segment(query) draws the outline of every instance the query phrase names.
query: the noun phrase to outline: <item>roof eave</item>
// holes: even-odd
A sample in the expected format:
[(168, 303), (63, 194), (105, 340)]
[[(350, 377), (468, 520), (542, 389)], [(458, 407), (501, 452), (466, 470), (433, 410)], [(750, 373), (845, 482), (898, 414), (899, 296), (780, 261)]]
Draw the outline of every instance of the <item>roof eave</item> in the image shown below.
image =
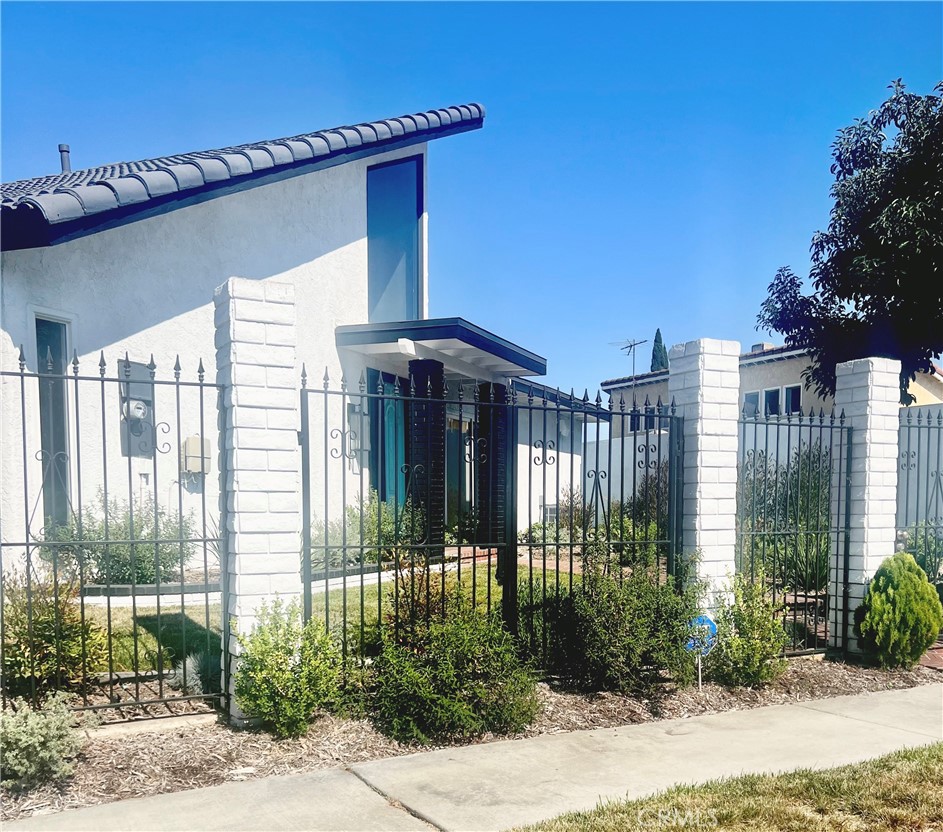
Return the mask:
[(55, 245), (235, 193), (344, 164), (356, 160), (424, 144), (431, 140), (480, 129), (484, 118), (480, 117), (429, 130), (395, 136), (366, 145), (343, 149), (326, 156), (306, 159), (243, 174), (238, 177), (221, 180), (151, 198), (144, 201), (74, 218), (57, 221), (45, 216), (39, 203), (23, 202), (17, 207), (4, 205), (0, 211), (0, 250), (11, 251)]

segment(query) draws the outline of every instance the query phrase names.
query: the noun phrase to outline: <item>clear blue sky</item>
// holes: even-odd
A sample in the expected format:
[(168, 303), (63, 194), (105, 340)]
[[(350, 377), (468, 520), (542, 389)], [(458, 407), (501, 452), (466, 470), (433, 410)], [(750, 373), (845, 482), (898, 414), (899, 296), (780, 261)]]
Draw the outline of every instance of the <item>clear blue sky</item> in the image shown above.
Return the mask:
[[(660, 326), (667, 345), (703, 336), (755, 341), (755, 314), (778, 265), (806, 271), (811, 234), (828, 222), (829, 147), (836, 130), (880, 103), (890, 80), (901, 76), (913, 90), (927, 94), (943, 74), (943, 6), (938, 3), (648, 4), (524, 4), (2, 3), (2, 180), (57, 172), (57, 142), (71, 143), (74, 168), (253, 141), (469, 101), (482, 101), (488, 112), (484, 130), (432, 143), (429, 191), (431, 314), (462, 316), (547, 357), (553, 385), (584, 387), (629, 371), (631, 365), (609, 341), (651, 337)], [(648, 369), (650, 343), (640, 349), (639, 369)]]

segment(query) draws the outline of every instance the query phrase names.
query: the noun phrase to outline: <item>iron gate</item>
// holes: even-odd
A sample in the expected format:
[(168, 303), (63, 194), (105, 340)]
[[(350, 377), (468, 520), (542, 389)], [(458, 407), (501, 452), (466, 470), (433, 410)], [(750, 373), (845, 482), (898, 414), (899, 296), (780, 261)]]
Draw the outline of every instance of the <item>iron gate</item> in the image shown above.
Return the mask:
[[(842, 607), (848, 621), (848, 501), (852, 427), (845, 425), (844, 413), (774, 413), (754, 411), (741, 413), (737, 497), (736, 562), (738, 572), (766, 582), (775, 603), (780, 606), (789, 637), (786, 653), (795, 654), (822, 652), (846, 639), (848, 635), (828, 633), (829, 610)], [(829, 586), (841, 587), (841, 592), (830, 597)]]
[(221, 661), (221, 638), (227, 618), (219, 576), (225, 573), (223, 534), (219, 521), (218, 438), (222, 429), (221, 389), (206, 380), (202, 361), (189, 381), (183, 378), (179, 357), (171, 370), (160, 373), (152, 355), (147, 363), (101, 355), (94, 374), (84, 375), (76, 354), (69, 362), (63, 339), (53, 340), (33, 373), (21, 348), (18, 370), (0, 372), (2, 395), (2, 495), (0, 499), (0, 679), (4, 704), (11, 695), (37, 700), (51, 690), (71, 690), (76, 709), (100, 710), (121, 717), (185, 712), (198, 703), (221, 699), (227, 687)]
[(943, 596), (943, 498), (943, 405), (905, 407), (900, 412), (898, 501), (897, 518), (898, 548), (912, 553), (931, 581)]
[(670, 406), (609, 404), (513, 379), (503, 383), (435, 377), (417, 370), (404, 379), (369, 370), (352, 390), (344, 380), (333, 389), (326, 371), (320, 386), (312, 389), (304, 373), (300, 392), (303, 514), (302, 575), (305, 617), (317, 616), (341, 638), (344, 654), (365, 657), (376, 649), (384, 626), (396, 631), (442, 614), (458, 587), (465, 602), (501, 617), (509, 629), (533, 641), (536, 655), (545, 654), (548, 635), (541, 620), (541, 603), (579, 589), (582, 551), (587, 542), (604, 536), (622, 573), (641, 563), (656, 568), (664, 581), (671, 579), (680, 547), (681, 471), (681, 419)]

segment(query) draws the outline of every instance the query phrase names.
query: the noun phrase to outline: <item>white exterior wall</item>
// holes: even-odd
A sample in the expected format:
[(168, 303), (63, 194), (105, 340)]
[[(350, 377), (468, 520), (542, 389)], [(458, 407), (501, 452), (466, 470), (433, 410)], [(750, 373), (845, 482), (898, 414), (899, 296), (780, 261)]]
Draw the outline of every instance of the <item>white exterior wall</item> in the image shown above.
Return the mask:
[[(607, 472), (607, 478), (600, 484), (603, 501), (607, 503), (614, 501), (624, 502), (633, 498), (644, 485), (646, 476), (655, 475), (660, 464), (667, 464), (670, 450), (669, 432), (667, 428), (661, 430), (639, 431), (625, 434), (611, 442), (608, 438), (586, 444), (587, 472), (596, 468), (595, 461), (599, 459), (599, 468)], [(589, 500), (593, 485), (591, 478), (584, 477), (583, 492)]]
[[(334, 343), (334, 327), (367, 321), (366, 170), (374, 164), (427, 153), (425, 144), (358, 160), (194, 205), (51, 247), (4, 252), (0, 261), (0, 368), (15, 371), (18, 346), (24, 345), (28, 370), (36, 371), (34, 315), (68, 321), (69, 352), (77, 351), (83, 375), (97, 376), (100, 351), (104, 350), (108, 377), (117, 375), (117, 362), (127, 352), (132, 361), (147, 362), (153, 353), (159, 379), (171, 379), (175, 356), (180, 355), (183, 380), (195, 380), (198, 361), (202, 357), (210, 385), (214, 379), (213, 291), (231, 276), (293, 283), (299, 319), (296, 366), (283, 370), (297, 385), (302, 361), (318, 384), (327, 365), (336, 388), (343, 370), (355, 386), (362, 368), (356, 356), (346, 356), (343, 368)], [(18, 379), (0, 379), (0, 414), (3, 426), (0, 463), (3, 485), (0, 506), (4, 540), (16, 540), (24, 534)], [(152, 460), (132, 460), (130, 477), (126, 458), (120, 456), (117, 385), (110, 385), (105, 408), (110, 476), (118, 497), (139, 490), (141, 473), (152, 471)], [(83, 405), (79, 416), (83, 469), (83, 502), (93, 499), (102, 471), (86, 470), (101, 453), (102, 411), (90, 393), (79, 391)], [(176, 419), (167, 428), (174, 453), (158, 456), (158, 502), (177, 510)], [(184, 512), (198, 511), (202, 500), (215, 507), (218, 488), (215, 476), (209, 476), (204, 494), (182, 490)], [(199, 407), (184, 401), (180, 428), (184, 437), (198, 431)], [(423, 313), (428, 309), (426, 256), (427, 218), (422, 216)], [(37, 408), (34, 400), (27, 418), (30, 447), (39, 449)], [(206, 435), (214, 439), (215, 414), (212, 407), (205, 413)], [(158, 421), (171, 412), (166, 403), (159, 407)], [(40, 478), (31, 472), (30, 492)], [(37, 493), (27, 495), (30, 506), (36, 503)], [(70, 413), (75, 403), (70, 390)]]
[(569, 493), (575, 493), (581, 489), (583, 480), (584, 423), (576, 417), (571, 418), (569, 410), (561, 410), (560, 420), (550, 405), (544, 413), (538, 404), (530, 411), (526, 406), (518, 412), (516, 469), (517, 491), (517, 527), (519, 532), (528, 529), (532, 524), (543, 522), (545, 505), (556, 505)]

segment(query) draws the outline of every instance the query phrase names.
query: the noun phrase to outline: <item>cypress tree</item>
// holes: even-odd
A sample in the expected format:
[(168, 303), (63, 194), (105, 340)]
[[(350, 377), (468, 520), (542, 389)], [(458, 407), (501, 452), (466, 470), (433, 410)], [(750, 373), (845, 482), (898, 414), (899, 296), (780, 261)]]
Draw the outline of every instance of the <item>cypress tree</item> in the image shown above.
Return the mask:
[(667, 370), (669, 367), (667, 351), (664, 345), (661, 332), (659, 327), (656, 332), (653, 344), (651, 366), (651, 371)]

